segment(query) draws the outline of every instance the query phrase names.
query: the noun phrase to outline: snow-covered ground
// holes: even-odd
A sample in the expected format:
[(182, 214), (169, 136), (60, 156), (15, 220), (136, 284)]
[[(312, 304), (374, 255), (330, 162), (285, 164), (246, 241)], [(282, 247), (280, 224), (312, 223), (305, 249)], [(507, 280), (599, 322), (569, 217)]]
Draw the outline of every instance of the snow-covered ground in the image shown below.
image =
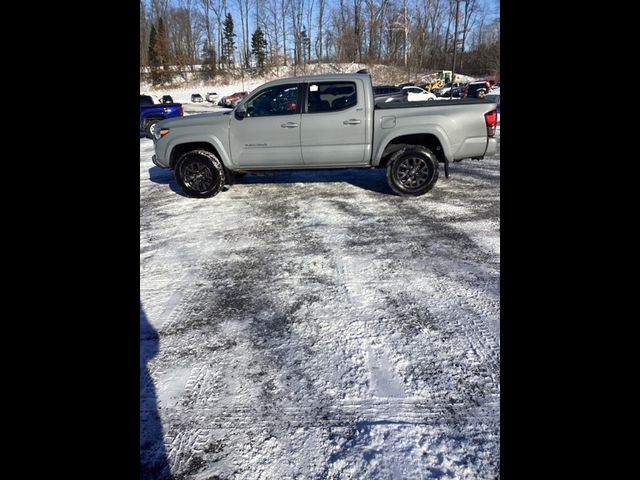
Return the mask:
[(142, 478), (160, 480), (170, 468), (174, 479), (488, 479), (499, 475), (499, 380), (500, 156), (452, 164), (450, 180), (442, 176), (432, 192), (419, 198), (402, 198), (390, 193), (383, 170), (342, 170), (315, 172), (278, 172), (263, 176), (249, 174), (214, 198), (202, 200), (183, 197), (172, 173), (152, 165), (153, 143), (147, 139), (140, 139), (141, 434)]

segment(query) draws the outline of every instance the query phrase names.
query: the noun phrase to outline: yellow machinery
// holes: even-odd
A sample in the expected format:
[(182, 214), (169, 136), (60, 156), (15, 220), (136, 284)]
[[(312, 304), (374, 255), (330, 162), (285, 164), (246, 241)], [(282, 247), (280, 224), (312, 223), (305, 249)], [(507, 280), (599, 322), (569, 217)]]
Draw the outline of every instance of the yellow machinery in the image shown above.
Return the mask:
[(424, 89), (430, 92), (432, 91), (432, 89), (438, 88), (442, 88), (445, 84), (445, 83), (444, 79), (439, 79), (429, 83), (428, 82)]

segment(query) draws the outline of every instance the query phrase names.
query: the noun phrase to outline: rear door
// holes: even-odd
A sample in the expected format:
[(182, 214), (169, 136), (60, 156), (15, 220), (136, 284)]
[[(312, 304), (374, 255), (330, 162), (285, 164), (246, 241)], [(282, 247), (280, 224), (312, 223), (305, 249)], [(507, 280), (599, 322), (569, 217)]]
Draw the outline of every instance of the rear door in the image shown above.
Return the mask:
[(305, 165), (339, 166), (352, 165), (361, 165), (365, 163), (366, 137), (366, 125), (364, 91), (360, 82), (350, 81), (329, 81), (325, 82), (308, 83), (305, 107), (302, 114), (301, 129), (301, 144), (303, 160)]

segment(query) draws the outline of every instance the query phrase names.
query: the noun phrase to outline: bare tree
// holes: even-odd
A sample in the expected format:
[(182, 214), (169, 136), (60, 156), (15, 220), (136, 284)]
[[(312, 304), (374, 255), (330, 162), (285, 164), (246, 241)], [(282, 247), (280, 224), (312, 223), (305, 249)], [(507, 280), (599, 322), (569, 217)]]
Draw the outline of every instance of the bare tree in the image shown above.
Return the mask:
[(266, 0), (264, 6), (264, 14), (261, 18), (261, 24), (267, 39), (270, 56), (270, 63), (273, 65), (279, 65), (280, 47), (280, 20), (278, 10), (279, 0)]
[(310, 0), (307, 6), (306, 25), (306, 30), (307, 34), (306, 41), (306, 58), (309, 63), (311, 59), (311, 45), (313, 42), (312, 38), (313, 38), (312, 30), (313, 20), (314, 6), (315, 0)]
[(467, 36), (474, 22), (477, 12), (478, 8), (478, 4), (477, 0), (466, 0), (464, 4), (463, 27), (461, 50), (460, 63), (460, 70), (463, 70), (464, 55)]
[(217, 3), (211, 3), (211, 8), (217, 21), (217, 38), (216, 57), (218, 60), (218, 68), (224, 68), (223, 61), (223, 53), (222, 49), (223, 45), (223, 20), (226, 15), (227, 8), (226, 4), (226, 0), (217, 0)]
[(196, 60), (196, 48), (198, 33), (194, 31), (194, 25), (192, 22), (192, 10), (188, 4), (184, 7), (176, 8), (169, 10), (172, 21), (169, 25), (168, 31), (171, 48), (173, 52), (174, 65), (177, 66), (178, 73), (186, 80), (186, 70), (192, 70)]
[(318, 0), (318, 13), (317, 17), (318, 21), (318, 31), (316, 40), (315, 44), (316, 56), (318, 58), (318, 62), (323, 62), (323, 20), (324, 16), (325, 0)]
[(382, 23), (381, 16), (386, 9), (388, 4), (388, 0), (377, 1), (371, 0), (365, 0), (366, 8), (368, 15), (368, 44), (366, 58), (368, 63), (372, 63), (379, 61), (381, 34), (380, 36)]
[(304, 12), (304, 0), (290, 0), (289, 6), (290, 8), (291, 22), (292, 32), (294, 40), (294, 65), (298, 66), (301, 64), (303, 43), (301, 34), (303, 26), (302, 23)]
[[(499, 30), (499, 21), (493, 20), (499, 12), (499, 0), (408, 0), (410, 15), (405, 15), (404, 0), (233, 0), (231, 9), (228, 0), (139, 0), (140, 16), (140, 56), (141, 80), (146, 78), (150, 52), (156, 52), (162, 74), (172, 72), (178, 66), (183, 75), (203, 58), (209, 75), (214, 75), (227, 64), (229, 71), (237, 58), (245, 68), (251, 64), (251, 32), (260, 29), (266, 42), (266, 58), (260, 57), (263, 65), (286, 65), (292, 59), (295, 67), (305, 66), (313, 59), (318, 62), (333, 61), (341, 63), (352, 62), (381, 63), (401, 66), (406, 53), (408, 73), (450, 67), (456, 6), (460, 3), (459, 32), (456, 54), (461, 56), (459, 70), (463, 73), (483, 71), (499, 71), (499, 40), (494, 33)], [(229, 14), (235, 15), (235, 29), (239, 30), (237, 39), (231, 31), (224, 35), (223, 23)], [(152, 48), (150, 37), (152, 24), (155, 28), (155, 40)]]
[(362, 61), (362, 51), (361, 24), (361, 20), (362, 0), (353, 0), (354, 16), (354, 35), (356, 44), (356, 48), (358, 61), (360, 64)]
[(285, 67), (287, 64), (287, 57), (286, 38), (287, 34), (286, 29), (286, 20), (289, 7), (289, 0), (281, 0), (281, 8), (280, 12), (282, 21), (282, 33), (283, 43), (284, 63)]
[(251, 53), (250, 53), (249, 30), (248, 24), (250, 12), (249, 13), (250, 5), (250, 0), (236, 0), (240, 15), (242, 41), (242, 45), (240, 49), (241, 55), (241, 63), (243, 63), (246, 69), (249, 67), (250, 57)]

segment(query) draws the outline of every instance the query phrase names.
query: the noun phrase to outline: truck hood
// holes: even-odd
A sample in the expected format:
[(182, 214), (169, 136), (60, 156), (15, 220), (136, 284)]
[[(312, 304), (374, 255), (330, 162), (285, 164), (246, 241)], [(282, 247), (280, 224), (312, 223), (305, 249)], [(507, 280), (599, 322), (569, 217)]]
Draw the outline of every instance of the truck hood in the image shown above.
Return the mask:
[(158, 128), (179, 128), (203, 125), (222, 124), (229, 122), (232, 110), (222, 112), (218, 112), (202, 114), (197, 114), (181, 117), (172, 118), (164, 120), (158, 123)]

